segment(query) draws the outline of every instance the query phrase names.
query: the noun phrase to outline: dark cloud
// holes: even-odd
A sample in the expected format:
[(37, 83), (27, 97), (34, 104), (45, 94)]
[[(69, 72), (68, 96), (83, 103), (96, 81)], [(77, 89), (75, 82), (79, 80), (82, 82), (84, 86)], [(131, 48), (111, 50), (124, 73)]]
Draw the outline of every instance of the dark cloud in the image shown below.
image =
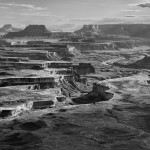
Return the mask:
[(150, 3), (146, 3), (142, 4), (138, 4), (137, 6), (144, 8), (150, 8)]
[(138, 17), (134, 15), (127, 15), (129, 16), (123, 16), (125, 17), (130, 18), (134, 17)]

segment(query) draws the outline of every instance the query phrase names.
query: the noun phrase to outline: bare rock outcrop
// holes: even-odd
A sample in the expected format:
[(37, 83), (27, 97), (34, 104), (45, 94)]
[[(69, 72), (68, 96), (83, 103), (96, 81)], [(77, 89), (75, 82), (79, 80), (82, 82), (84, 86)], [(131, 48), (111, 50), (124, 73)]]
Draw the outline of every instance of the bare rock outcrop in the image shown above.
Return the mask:
[(50, 36), (51, 35), (50, 31), (48, 31), (46, 27), (44, 26), (46, 25), (31, 25), (27, 26), (24, 30), (17, 32), (11, 32), (5, 35), (7, 36), (4, 37), (8, 38), (17, 37), (23, 37), (27, 36), (31, 37), (38, 36)]
[(81, 36), (93, 36), (95, 35), (101, 37), (101, 36), (112, 35), (125, 36), (136, 37), (149, 38), (150, 36), (150, 31), (149, 33), (150, 25), (148, 24), (104, 24), (106, 25), (92, 24), (94, 25), (90, 24), (92, 25), (85, 25), (79, 30), (74, 32), (77, 34)]
[(93, 86), (93, 90), (87, 94), (83, 96), (77, 98), (73, 98), (72, 101), (76, 104), (85, 104), (94, 103), (102, 101), (105, 101), (111, 99), (113, 96), (113, 94), (106, 91), (109, 90), (109, 87), (104, 86), (100, 84), (94, 83)]

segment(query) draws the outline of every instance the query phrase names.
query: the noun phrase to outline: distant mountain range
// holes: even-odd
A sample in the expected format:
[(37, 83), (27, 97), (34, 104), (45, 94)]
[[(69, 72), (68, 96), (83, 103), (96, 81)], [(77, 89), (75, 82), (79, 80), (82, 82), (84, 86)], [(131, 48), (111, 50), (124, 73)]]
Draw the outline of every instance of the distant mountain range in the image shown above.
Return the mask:
[(21, 29), (15, 28), (10, 24), (8, 24), (4, 25), (1, 29), (0, 27), (0, 35), (4, 35), (10, 32), (16, 32), (21, 31)]
[(51, 34), (51, 32), (44, 26), (46, 25), (30, 25), (25, 28), (25, 29), (18, 32), (10, 32), (4, 36), (10, 38), (17, 37), (23, 37), (30, 36), (28, 37), (43, 36), (50, 36)]
[(150, 24), (108, 24), (106, 25), (85, 25), (79, 30), (75, 31), (75, 33), (81, 36), (93, 36), (98, 35), (96, 36), (112, 35), (123, 36), (136, 37), (149, 38), (150, 36)]
[[(71, 33), (63, 32), (58, 31), (55, 35), (55, 32), (51, 32), (43, 25), (31, 25), (27, 26), (24, 30), (20, 31), (14, 32), (15, 29), (11, 27), (12, 28), (7, 28), (7, 31), (5, 28), (5, 31), (10, 32), (4, 37), (8, 38), (19, 37), (23, 37), (27, 36), (31, 37), (40, 36), (49, 36), (53, 37), (61, 35), (61, 37), (69, 35), (69, 36), (73, 35), (71, 36), (91, 37), (97, 37), (116, 36), (122, 36), (135, 37), (146, 38), (150, 38), (150, 24), (109, 24), (105, 25), (85, 25), (80, 29), (74, 32)], [(68, 25), (64, 25), (64, 28), (67, 28)], [(2, 28), (6, 27), (8, 26), (5, 26)], [(71, 25), (70, 27), (72, 27)]]

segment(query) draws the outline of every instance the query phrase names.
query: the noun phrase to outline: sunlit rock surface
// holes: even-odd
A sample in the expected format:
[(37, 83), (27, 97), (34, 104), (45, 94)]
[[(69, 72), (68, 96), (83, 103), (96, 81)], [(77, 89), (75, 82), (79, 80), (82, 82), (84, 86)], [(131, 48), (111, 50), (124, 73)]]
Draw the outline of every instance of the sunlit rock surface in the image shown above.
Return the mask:
[[(10, 86), (9, 84), (5, 87), (0, 87), (0, 147), (4, 150), (18, 150), (22, 149), (39, 150), (59, 150), (63, 149), (70, 150), (70, 149), (74, 150), (78, 149), (85, 150), (135, 150), (149, 150), (150, 144), (149, 116), (150, 96), (149, 91), (150, 89), (149, 78), (150, 73), (148, 69), (126, 68), (114, 65), (117, 61), (122, 61), (122, 63), (135, 63), (138, 61), (142, 61), (149, 52), (149, 48), (145, 47), (135, 47), (131, 49), (127, 48), (116, 50), (101, 49), (93, 50), (88, 49), (83, 52), (75, 46), (65, 48), (65, 54), (71, 55), (70, 61), (66, 63), (62, 60), (55, 60), (49, 64), (46, 61), (47, 65), (46, 68), (40, 69), (16, 69), (12, 67), (0, 67), (0, 83), (6, 79), (11, 79), (8, 83), (16, 82), (15, 77), (19, 77), (23, 83), (27, 79), (31, 82), (31, 78), (38, 78), (30, 85), (24, 85)], [(5, 66), (10, 61), (31, 61), (30, 59), (37, 57), (31, 48), (32, 53), (26, 53), (30, 50), (22, 47), (19, 51), (21, 58), (11, 56), (13, 52), (16, 54), (17, 48), (14, 50), (8, 48), (0, 51), (1, 57), (1, 62), (5, 62)], [(55, 46), (58, 48), (57, 52), (58, 56), (52, 53), (48, 57), (59, 57), (62, 59), (63, 54), (61, 46)], [(63, 66), (65, 65), (70, 66), (81, 63), (81, 70), (79, 66), (79, 71), (72, 68), (60, 68), (59, 65)], [(53, 78), (53, 86), (49, 86), (47, 80), (45, 80), (46, 84), (42, 84), (44, 77)], [(47, 57), (41, 58), (39, 53), (36, 51), (38, 56), (35, 62), (45, 59)], [(30, 57), (23, 60), (23, 55)], [(54, 64), (52, 68), (48, 67), (51, 63)], [(45, 51), (40, 48), (40, 52), (44, 53)], [(144, 60), (142, 66), (147, 65)], [(91, 68), (92, 65), (92, 70), (86, 68)], [(48, 47), (46, 49), (52, 49)], [(26, 52), (21, 51), (26, 50)]]

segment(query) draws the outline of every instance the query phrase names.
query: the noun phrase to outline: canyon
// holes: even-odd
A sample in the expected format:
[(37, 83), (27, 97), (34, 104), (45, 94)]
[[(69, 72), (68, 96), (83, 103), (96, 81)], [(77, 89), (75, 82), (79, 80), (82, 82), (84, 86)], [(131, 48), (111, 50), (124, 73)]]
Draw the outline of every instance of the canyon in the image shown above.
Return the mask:
[[(68, 33), (58, 32), (55, 33), (50, 31), (43, 25), (28, 25), (25, 29), (18, 32), (11, 32), (3, 36), (0, 40), (0, 147), (4, 150), (20, 150), (25, 149), (36, 150), (45, 150), (49, 149), (58, 150), (62, 149), (71, 150), (81, 149), (84, 150), (131, 150), (135, 149), (142, 150), (149, 150), (150, 145), (149, 114), (149, 108), (150, 104), (149, 100), (150, 96), (149, 92), (150, 88), (149, 53), (149, 33), (144, 33), (149, 29), (149, 25), (142, 25), (86, 25), (77, 31)], [(141, 35), (141, 32), (146, 34)]]

